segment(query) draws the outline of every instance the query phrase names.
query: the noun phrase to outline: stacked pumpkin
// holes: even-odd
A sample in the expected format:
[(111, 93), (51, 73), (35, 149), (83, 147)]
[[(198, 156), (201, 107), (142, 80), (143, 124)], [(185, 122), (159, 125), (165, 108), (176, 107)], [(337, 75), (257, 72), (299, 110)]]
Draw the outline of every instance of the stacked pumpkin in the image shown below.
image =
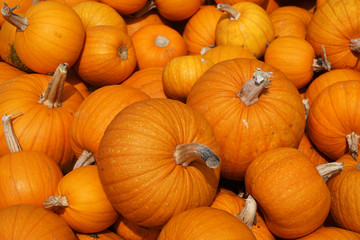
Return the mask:
[[(3, 127), (0, 136), (0, 239), (7, 239), (99, 239), (151, 240), (180, 239), (360, 239), (359, 209), (359, 199), (355, 186), (360, 164), (357, 159), (360, 134), (357, 109), (360, 92), (358, 61), (358, 30), (354, 22), (346, 22), (344, 16), (357, 14), (359, 3), (354, 0), (332, 0), (309, 3), (313, 8), (307, 9), (301, 4), (295, 6), (289, 1), (222, 0), (212, 1), (144, 0), (128, 1), (87, 1), (79, 0), (26, 2), (18, 8), (16, 0), (7, 0), (1, 11), (3, 18), (0, 34), (0, 95), (0, 111)], [(333, 35), (327, 35), (330, 29), (334, 29)]]

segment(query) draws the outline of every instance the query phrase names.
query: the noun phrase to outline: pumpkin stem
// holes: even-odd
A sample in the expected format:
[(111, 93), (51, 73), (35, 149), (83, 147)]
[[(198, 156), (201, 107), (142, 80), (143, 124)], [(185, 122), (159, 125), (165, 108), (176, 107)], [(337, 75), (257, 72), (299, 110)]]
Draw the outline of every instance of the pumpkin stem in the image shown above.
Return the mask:
[(351, 51), (358, 53), (360, 53), (360, 38), (356, 38), (358, 39), (350, 39), (350, 41), (349, 46)]
[(309, 110), (310, 110), (309, 99), (302, 99), (303, 105), (304, 103), (305, 111), (305, 121), (307, 119)]
[(90, 165), (96, 162), (95, 158), (91, 152), (87, 150), (83, 150), (82, 154), (79, 157), (75, 163), (73, 169), (74, 169), (85, 166)]
[(239, 19), (241, 15), (241, 13), (229, 4), (223, 3), (219, 3), (221, 4), (217, 4), (217, 9), (221, 11), (225, 12), (230, 15), (229, 19), (230, 21), (234, 21)]
[(164, 47), (168, 46), (169, 42), (168, 38), (167, 38), (163, 36), (157, 36), (155, 40), (155, 45), (159, 47)]
[(325, 182), (327, 182), (330, 177), (334, 174), (343, 170), (344, 166), (344, 163), (342, 162), (330, 162), (332, 163), (328, 163), (322, 164), (316, 167), (317, 171), (319, 172), (320, 176), (322, 176)]
[(241, 211), (240, 212), (240, 213), (233, 215), (236, 217), (244, 223), (251, 229), (254, 224), (256, 224), (256, 217), (257, 205), (255, 200), (251, 195), (247, 195), (249, 196), (245, 199), (245, 205)]
[(242, 86), (241, 90), (237, 93), (237, 98), (238, 96), (246, 107), (250, 106), (258, 102), (258, 98), (260, 94), (264, 88), (269, 88), (271, 84), (270, 83), (270, 79), (272, 76), (272, 72), (267, 72), (263, 71), (259, 68), (256, 69), (254, 73), (252, 78)]
[(148, 0), (144, 7), (137, 12), (133, 14), (129, 15), (132, 17), (136, 18), (140, 18), (144, 16), (152, 10), (156, 8), (157, 7), (156, 4), (154, 0)]
[(215, 45), (211, 45), (207, 47), (203, 47), (200, 52), (200, 55), (203, 56), (206, 52), (215, 47), (217, 47)]
[(68, 63), (63, 63), (58, 66), (49, 83), (44, 93), (40, 96), (40, 101), (39, 99), (38, 103), (43, 104), (51, 108), (61, 107), (62, 103), (61, 104), (61, 99), (63, 91), (64, 84), (66, 80), (67, 76)]
[(10, 153), (18, 152), (22, 151), (22, 150), (17, 138), (11, 122), (11, 117), (12, 117), (16, 115), (23, 114), (21, 113), (15, 113), (17, 114), (8, 115), (6, 114), (2, 116), (2, 122), (5, 139), (7, 143)]
[(210, 168), (217, 168), (220, 164), (220, 160), (218, 156), (208, 147), (205, 145), (198, 143), (192, 142), (194, 143), (188, 143), (177, 145), (175, 148), (174, 157), (176, 165), (177, 164), (186, 167), (194, 161), (198, 160), (205, 162), (206, 165)]
[(46, 200), (43, 203), (44, 207), (47, 209), (56, 207), (65, 208), (69, 206), (67, 198), (63, 195), (59, 195), (58, 197), (51, 196)]
[(23, 17), (13, 13), (14, 10), (20, 7), (18, 6), (14, 6), (16, 7), (10, 8), (4, 1), (3, 5), (4, 4), (1, 10), (1, 13), (4, 19), (16, 27), (18, 31), (25, 31), (28, 25), (28, 19), (27, 17)]
[(350, 134), (346, 135), (347, 145), (348, 143), (348, 149), (350, 153), (354, 160), (357, 160), (356, 156), (358, 156), (358, 148), (360, 137), (360, 136), (355, 133), (356, 132), (351, 132)]
[(331, 69), (331, 64), (327, 59), (327, 57), (324, 45), (322, 45), (323, 54), (324, 58), (315, 58), (313, 61), (313, 63), (312, 68), (314, 72), (326, 71), (330, 71)]
[(128, 51), (127, 47), (122, 45), (118, 50), (118, 55), (122, 61), (124, 61), (128, 59)]

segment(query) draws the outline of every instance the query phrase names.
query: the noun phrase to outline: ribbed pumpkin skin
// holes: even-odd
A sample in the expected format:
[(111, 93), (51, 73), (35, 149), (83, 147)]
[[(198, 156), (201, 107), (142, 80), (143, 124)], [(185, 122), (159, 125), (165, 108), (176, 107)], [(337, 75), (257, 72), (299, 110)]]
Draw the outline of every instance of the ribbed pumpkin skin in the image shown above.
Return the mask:
[(229, 15), (225, 12), (218, 22), (216, 29), (216, 45), (231, 44), (229, 45), (243, 46), (251, 51), (257, 58), (261, 58), (264, 54), (266, 49), (267, 43), (272, 41), (274, 38), (274, 30), (270, 19), (266, 11), (256, 4), (251, 2), (241, 2), (233, 5), (234, 8), (238, 10), (241, 14), (239, 20), (229, 20)]
[(305, 98), (309, 100), (310, 107), (312, 103), (318, 94), (324, 89), (329, 86), (333, 84), (341, 81), (354, 80), (360, 80), (360, 72), (356, 70), (348, 69), (333, 69), (332, 71), (326, 72), (322, 74), (312, 81), (306, 90), (304, 97)]
[(120, 85), (103, 86), (90, 94), (91, 95), (84, 100), (75, 112), (71, 127), (71, 145), (76, 156), (79, 157), (84, 150), (90, 151), (93, 155), (96, 158), (99, 145), (106, 128), (114, 117), (125, 107), (134, 102), (149, 99), (147, 95), (141, 91), (132, 87)]
[(5, 62), (0, 62), (0, 83), (1, 83), (9, 79), (26, 73), (15, 67)]
[(123, 109), (112, 121), (106, 130), (99, 146), (97, 164), (99, 171), (100, 180), (109, 199), (118, 212), (130, 221), (143, 226), (150, 227), (160, 226), (169, 220), (172, 216), (190, 208), (209, 205), (216, 193), (220, 175), (220, 167), (213, 169), (208, 168), (203, 162), (193, 162), (186, 168), (175, 163), (173, 155), (177, 145), (194, 142), (206, 145), (219, 157), (220, 150), (211, 127), (201, 114), (179, 101), (167, 99), (150, 99), (134, 103)]
[(247, 49), (242, 47), (231, 45), (221, 45), (213, 48), (211, 48), (205, 52), (202, 56), (205, 58), (209, 59), (215, 64), (219, 62), (236, 58), (243, 58), (256, 59), (256, 57)]
[(24, 14), (29, 20), (29, 24), (24, 32), (17, 32), (15, 37), (14, 46), (19, 57), (24, 64), (33, 71), (46, 74), (55, 72), (59, 64), (66, 62), (71, 67), (76, 61), (81, 51), (85, 37), (85, 32), (84, 27), (80, 18), (72, 8), (62, 3), (53, 1), (45, 1), (31, 6)]
[(75, 231), (83, 233), (90, 233), (102, 231), (111, 226), (115, 222), (119, 215), (111, 205), (104, 192), (98, 176), (98, 171), (96, 165), (88, 165), (73, 170), (67, 174), (61, 179), (53, 196), (57, 197), (60, 195), (66, 196), (69, 204), (69, 207), (59, 210), (58, 213), (69, 225)]
[(311, 140), (319, 150), (331, 159), (336, 160), (348, 152), (348, 148), (345, 136), (353, 132), (359, 135), (360, 133), (360, 125), (358, 120), (360, 117), (360, 113), (358, 110), (358, 106), (360, 99), (360, 81), (345, 81), (336, 83), (324, 89), (315, 99), (310, 108), (307, 120), (308, 133)]
[(315, 147), (310, 141), (306, 133), (305, 135), (305, 132), (299, 144), (298, 149), (299, 150), (309, 157), (310, 161), (316, 166), (323, 164), (328, 163), (328, 162), (322, 155)]
[[(90, 0), (51, 0), (53, 1), (57, 1), (65, 4), (71, 7), (72, 7), (83, 2), (86, 2)], [(99, 0), (92, 0), (90, 1), (96, 2)], [(39, 0), (42, 1), (49, 1), (47, 0)]]
[(19, 152), (10, 153), (0, 158), (0, 180), (1, 184), (0, 189), (0, 209), (11, 205), (22, 204), (30, 204), (39, 206), (43, 206), (43, 202), (53, 193), (63, 175), (59, 167), (56, 163), (42, 152), (28, 151), (21, 151)]
[(124, 0), (100, 0), (100, 2), (104, 3), (110, 6), (120, 13), (120, 14), (125, 15), (131, 14), (136, 12), (140, 10), (141, 8), (145, 6), (146, 2), (146, 0), (134, 0), (130, 1)]
[(0, 239), (13, 240), (17, 239), (38, 240), (60, 239), (73, 240), (77, 239), (70, 227), (66, 223), (66, 222), (57, 215), (38, 206), (21, 204), (22, 205), (14, 205), (0, 210)]
[[(237, 180), (243, 179), (246, 169), (252, 160), (262, 153), (271, 149), (282, 146), (297, 147), (301, 139), (305, 126), (305, 110), (300, 96), (294, 85), (278, 70), (258, 60), (244, 59), (236, 59), (226, 61), (216, 64), (200, 77), (194, 85), (187, 99), (187, 104), (194, 108), (204, 115), (213, 127), (218, 141), (221, 147), (222, 157), (222, 176), (226, 178)], [(273, 74), (270, 87), (260, 95), (259, 102), (247, 108), (236, 95), (240, 90), (244, 83), (251, 79), (254, 72), (257, 68), (274, 73)]]
[(202, 2), (201, 0), (188, 0), (185, 5), (182, 0), (155, 0), (156, 6), (158, 11), (160, 15), (169, 20), (174, 21), (179, 21), (184, 20), (191, 17), (200, 7)]
[(206, 240), (210, 239), (215, 240), (256, 240), (256, 238), (245, 224), (227, 212), (223, 210), (207, 207), (200, 207), (198, 208), (190, 209), (174, 217), (165, 225), (160, 233), (158, 240), (171, 240), (175, 239), (180, 240)]
[[(44, 152), (56, 162), (65, 173), (71, 168), (74, 158), (74, 154), (70, 145), (70, 130), (71, 124), (75, 111), (83, 100), (82, 95), (69, 84), (65, 84), (62, 99), (62, 106), (57, 108), (51, 108), (39, 103), (40, 97), (45, 90), (52, 76), (38, 74), (26, 74), (10, 79), (0, 85), (0, 115), (12, 114), (21, 112), (23, 114), (12, 120), (15, 133), (23, 150), (32, 150)], [(0, 157), (9, 152), (3, 133), (0, 133)]]
[(113, 8), (106, 4), (95, 1), (87, 1), (77, 4), (72, 7), (82, 20), (85, 30), (90, 27), (102, 25), (118, 26), (125, 31), (127, 31), (126, 23), (122, 16)]
[(201, 49), (205, 47), (209, 47), (211, 45), (215, 45), (215, 34), (216, 26), (218, 21), (222, 15), (222, 13), (216, 9), (216, 6), (210, 5), (205, 5), (200, 8), (188, 21), (185, 26), (184, 31), (182, 35), (186, 43), (189, 54), (196, 55), (200, 54)]
[(360, 166), (359, 162), (354, 160), (351, 156), (347, 154), (338, 159), (337, 162), (344, 162), (344, 169), (339, 173), (333, 176), (327, 183), (331, 193), (332, 197), (330, 212), (332, 217), (337, 224), (339, 226), (346, 229), (357, 232), (360, 237), (360, 216), (357, 214), (355, 214), (358, 210), (360, 206), (360, 196), (359, 191), (357, 191), (358, 184), (360, 180)]
[(323, 224), (329, 212), (331, 199), (329, 190), (325, 182), (316, 169), (305, 154), (298, 150), (293, 148), (277, 148), (266, 152), (255, 159), (248, 167), (245, 178), (245, 185), (248, 193), (255, 198), (264, 217), (267, 226), (272, 233), (279, 237), (289, 239), (301, 237), (312, 232)]
[(304, 237), (300, 238), (297, 239), (300, 240), (345, 240), (343, 239), (350, 240), (359, 240), (360, 238), (360, 234), (357, 233), (352, 231), (347, 230), (342, 228), (334, 227), (321, 227), (312, 233)]
[(106, 230), (101, 232), (90, 234), (75, 233), (78, 238), (78, 240), (125, 240), (115, 233), (110, 231), (111, 230)]
[(344, 68), (348, 68), (360, 70), (360, 64), (358, 56), (356, 53), (351, 51), (349, 46), (350, 42), (350, 39), (354, 39), (359, 38), (360, 34), (359, 26), (360, 20), (357, 16), (360, 14), (359, 1), (355, 0), (331, 0), (325, 2), (320, 8), (316, 10), (308, 27), (306, 39), (311, 43), (314, 48), (316, 55), (323, 56), (322, 44), (324, 45), (328, 61), (330, 62), (333, 69)]
[(147, 25), (158, 24), (165, 24), (169, 22), (167, 21), (159, 15), (157, 11), (154, 10), (149, 12), (143, 16), (140, 17), (124, 16), (124, 19), (126, 23), (128, 33), (130, 37), (138, 30), (142, 27)]

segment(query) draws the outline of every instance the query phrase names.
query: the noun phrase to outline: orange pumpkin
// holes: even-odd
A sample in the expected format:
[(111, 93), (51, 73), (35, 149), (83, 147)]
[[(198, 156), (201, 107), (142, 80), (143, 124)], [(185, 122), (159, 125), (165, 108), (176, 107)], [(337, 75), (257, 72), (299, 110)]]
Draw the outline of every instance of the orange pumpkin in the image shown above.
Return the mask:
[(97, 167), (93, 165), (88, 165), (73, 170), (64, 176), (60, 181), (54, 194), (44, 201), (44, 207), (53, 210), (65, 220), (73, 230), (83, 233), (90, 233), (102, 231), (108, 228), (115, 222), (118, 217), (118, 214), (112, 206), (105, 194), (99, 179)]
[(146, 5), (147, 1), (148, 0), (134, 0), (130, 1), (124, 0), (100, 0), (100, 2), (101, 2), (112, 7), (113, 8), (122, 15), (128, 15), (136, 12), (140, 10)]
[(66, 82), (70, 83), (83, 97), (84, 98), (85, 98), (90, 95), (90, 91), (88, 87), (84, 81), (79, 77), (73, 69), (74, 68), (70, 68), (68, 71)]
[(307, 134), (304, 133), (304, 134), (299, 144), (298, 149), (299, 150), (303, 152), (309, 158), (312, 163), (316, 166), (323, 164), (328, 163), (328, 162), (320, 151), (316, 149), (316, 148), (310, 140)]
[(120, 215), (116, 222), (112, 225), (112, 229), (120, 236), (126, 240), (157, 240), (158, 236), (160, 232), (161, 228), (148, 228), (140, 226), (131, 222), (122, 216)]
[[(96, 2), (99, 0), (49, 0), (52, 1), (57, 1), (65, 4), (71, 7), (72, 7), (76, 5), (81, 3), (91, 1)], [(48, 0), (39, 0), (42, 1), (50, 1)]]
[(14, 205), (0, 210), (0, 239), (18, 239), (39, 240), (60, 239), (75, 240), (77, 239), (74, 233), (66, 223), (66, 222), (54, 213), (46, 210), (42, 207), (36, 206), (34, 205), (20, 204), (18, 205)]
[(223, 14), (215, 8), (217, 7), (212, 5), (207, 5), (202, 7), (187, 21), (182, 35), (185, 41), (189, 54), (194, 55), (199, 55), (202, 49), (202, 48), (210, 46), (215, 44), (215, 34), (216, 26), (218, 21)]
[(320, 151), (333, 160), (337, 159), (349, 152), (354, 156), (358, 154), (358, 150), (360, 129), (360, 125), (357, 120), (360, 117), (357, 105), (360, 100), (360, 81), (350, 80), (349, 81), (339, 82), (331, 85), (323, 90), (315, 99), (311, 105), (307, 121), (307, 127), (310, 139)]
[(200, 8), (202, 1), (200, 0), (187, 0), (185, 5), (184, 2), (180, 0), (155, 0), (156, 8), (160, 15), (167, 19), (171, 21), (181, 21), (189, 18)]
[(176, 100), (164, 99), (150, 99), (134, 103), (124, 108), (112, 121), (106, 130), (99, 146), (97, 164), (102, 185), (109, 199), (118, 212), (130, 221), (141, 226), (150, 227), (160, 226), (166, 223), (173, 216), (190, 208), (209, 205), (215, 195), (220, 176), (219, 158), (220, 150), (211, 127), (202, 115), (189, 106)]
[(222, 176), (234, 180), (240, 180), (244, 178), (245, 172), (250, 162), (262, 153), (274, 148), (287, 146), (297, 148), (305, 128), (305, 110), (300, 96), (296, 88), (285, 76), (282, 72), (262, 61), (242, 58), (225, 61), (216, 64), (203, 74), (194, 85), (187, 98), (187, 104), (194, 108), (204, 115), (213, 127), (217, 139), (221, 148), (222, 156)]
[(321, 55), (323, 51), (321, 46), (324, 46), (328, 61), (332, 63), (332, 68), (338, 69), (339, 68), (348, 68), (360, 70), (359, 52), (360, 48), (359, 41), (360, 31), (357, 26), (360, 24), (360, 19), (356, 17), (358, 7), (360, 6), (360, 2), (356, 0), (330, 0), (325, 2), (322, 6), (315, 11), (308, 27), (306, 39), (311, 43), (314, 48), (316, 55)]
[(77, 62), (74, 67), (74, 69), (77, 73), (84, 81), (93, 86), (98, 87), (109, 85), (117, 84), (125, 80), (135, 70), (136, 62), (135, 50), (131, 40), (127, 33), (119, 27), (107, 25), (100, 25), (87, 28), (86, 33), (86, 38), (84, 46)]
[(245, 224), (229, 213), (223, 210), (209, 207), (200, 207), (198, 208), (191, 209), (177, 215), (170, 219), (168, 223), (162, 228), (158, 240), (186, 239), (189, 240), (205, 240), (209, 239), (216, 240), (221, 240), (225, 239), (230, 240), (256, 240), (256, 238)]
[(333, 220), (335, 221), (337, 225), (343, 228), (356, 232), (360, 234), (360, 216), (357, 214), (355, 214), (360, 204), (360, 193), (356, 190), (360, 175), (360, 165), (359, 161), (355, 161), (352, 156), (347, 154), (339, 158), (337, 161), (338, 162), (344, 163), (344, 168), (341, 172), (329, 179), (327, 184), (330, 190), (331, 196), (332, 196), (330, 212)]
[(143, 15), (144, 16), (135, 17), (130, 15), (126, 16), (124, 16), (124, 19), (126, 23), (128, 33), (130, 37), (138, 30), (144, 26), (148, 25), (161, 24), (169, 23), (161, 17), (156, 11), (149, 11), (149, 12)]
[(106, 230), (96, 233), (85, 234), (83, 233), (76, 233), (78, 240), (124, 240), (124, 239), (115, 233), (110, 231), (111, 230)]
[(240, 46), (248, 49), (258, 58), (263, 57), (268, 43), (274, 39), (274, 29), (269, 16), (263, 8), (256, 4), (251, 2), (241, 2), (233, 5), (223, 4), (218, 4), (217, 7), (220, 10), (225, 12), (218, 22), (216, 29), (216, 45), (222, 45), (226, 44)]
[(16, 25), (18, 30), (15, 35), (14, 47), (21, 61), (30, 69), (36, 72), (45, 74), (49, 73), (53, 73), (59, 64), (66, 62), (71, 66), (75, 63), (83, 46), (85, 35), (84, 27), (80, 18), (72, 8), (62, 3), (53, 1), (43, 1), (33, 5), (24, 13), (24, 17), (16, 17), (6, 5), (2, 8), (8, 11), (4, 19), (14, 24), (14, 19), (18, 18)]
[(204, 58), (209, 59), (215, 64), (223, 61), (238, 58), (243, 58), (256, 59), (256, 57), (247, 49), (242, 47), (231, 45), (221, 45), (219, 46), (211, 47), (202, 49), (201, 53)]
[(15, 67), (5, 62), (0, 62), (0, 83), (1, 83), (9, 79), (26, 73)]
[(150, 67), (141, 70), (135, 71), (129, 78), (125, 80), (122, 84), (123, 85), (129, 86), (137, 88), (145, 93), (152, 98), (167, 98), (164, 92), (162, 78), (163, 68), (155, 67)]
[(252, 195), (256, 200), (263, 215), (267, 226), (272, 233), (279, 237), (289, 239), (298, 238), (310, 233), (322, 225), (326, 218), (329, 212), (331, 199), (329, 190), (324, 180), (315, 167), (304, 153), (294, 148), (277, 148), (268, 151), (262, 154), (253, 161), (248, 167), (245, 178), (245, 184), (248, 194)]
[(185, 42), (181, 35), (175, 30), (165, 25), (161, 24), (156, 24), (154, 25), (148, 25), (143, 27), (136, 32), (131, 38), (135, 49), (137, 62), (139, 69), (142, 69), (150, 67), (165, 67), (168, 62), (175, 57), (182, 56), (187, 54), (187, 50)]
[(357, 233), (352, 231), (347, 230), (342, 228), (334, 227), (320, 227), (315, 231), (304, 237), (296, 239), (299, 240), (340, 240), (344, 239), (349, 240), (359, 240), (360, 238), (360, 234)]

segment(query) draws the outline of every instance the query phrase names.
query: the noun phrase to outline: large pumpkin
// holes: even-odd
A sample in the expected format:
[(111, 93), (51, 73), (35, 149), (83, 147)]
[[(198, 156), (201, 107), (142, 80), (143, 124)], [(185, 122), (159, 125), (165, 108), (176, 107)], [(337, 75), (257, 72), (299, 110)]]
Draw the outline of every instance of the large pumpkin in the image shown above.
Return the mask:
[(344, 240), (342, 239), (351, 240), (360, 240), (360, 234), (352, 231), (337, 227), (320, 227), (315, 231), (304, 237), (296, 239), (299, 240)]
[(99, 146), (97, 163), (100, 179), (108, 198), (119, 213), (132, 222), (143, 226), (150, 227), (160, 226), (164, 224), (173, 216), (187, 209), (209, 205), (215, 195), (220, 175), (219, 158), (220, 150), (211, 127), (202, 115), (188, 106), (176, 100), (164, 99), (150, 99), (131, 104), (123, 109), (112, 121), (106, 130)]
[[(305, 110), (300, 96), (294, 85), (287, 79), (283, 73), (271, 66), (259, 60), (243, 59), (235, 59), (217, 63), (201, 76), (194, 85), (187, 98), (187, 104), (194, 108), (204, 115), (213, 127), (216, 136), (221, 148), (222, 156), (222, 174), (225, 178), (241, 180), (244, 176), (247, 167), (253, 159), (264, 152), (277, 147), (297, 147), (303, 134), (305, 126)], [(270, 78), (268, 72), (272, 73)]]

